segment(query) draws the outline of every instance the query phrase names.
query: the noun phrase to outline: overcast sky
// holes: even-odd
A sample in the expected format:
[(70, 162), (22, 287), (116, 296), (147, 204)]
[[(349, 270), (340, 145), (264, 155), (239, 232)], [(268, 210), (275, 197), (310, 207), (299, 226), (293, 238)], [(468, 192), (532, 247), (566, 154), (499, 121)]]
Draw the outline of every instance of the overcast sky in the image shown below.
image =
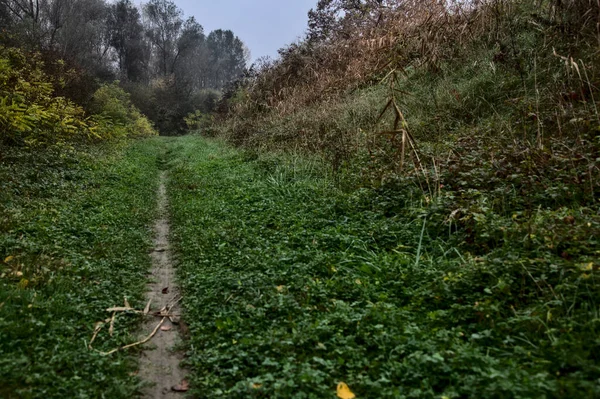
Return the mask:
[(317, 0), (173, 0), (184, 12), (186, 17), (195, 16), (197, 20), (204, 28), (206, 34), (215, 29), (230, 29), (247, 44), (250, 49), (253, 61), (262, 56), (276, 57), (278, 49), (294, 41), (305, 33), (307, 26), (307, 14), (310, 9), (315, 7)]

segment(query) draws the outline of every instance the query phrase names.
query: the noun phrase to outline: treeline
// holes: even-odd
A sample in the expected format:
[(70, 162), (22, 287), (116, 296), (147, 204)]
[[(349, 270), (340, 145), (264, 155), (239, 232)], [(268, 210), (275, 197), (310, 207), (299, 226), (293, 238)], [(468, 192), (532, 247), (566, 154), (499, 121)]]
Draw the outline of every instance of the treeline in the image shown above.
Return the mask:
[[(26, 54), (36, 54), (45, 73), (50, 77), (61, 73), (57, 68), (68, 72), (55, 87), (55, 94), (73, 101), (90, 111), (93, 103), (94, 94), (102, 84), (119, 80), (119, 86), (129, 94), (131, 102), (165, 134), (172, 134), (185, 128), (184, 118), (189, 114), (210, 112), (219, 97), (220, 90), (230, 81), (239, 77), (245, 69), (250, 52), (241, 40), (228, 30), (217, 30), (206, 34), (201, 24), (193, 17), (186, 18), (174, 2), (167, 0), (152, 0), (138, 7), (130, 0), (111, 2), (100, 0), (0, 0), (0, 45), (6, 48), (19, 48)], [(63, 66), (57, 67), (59, 59)]]

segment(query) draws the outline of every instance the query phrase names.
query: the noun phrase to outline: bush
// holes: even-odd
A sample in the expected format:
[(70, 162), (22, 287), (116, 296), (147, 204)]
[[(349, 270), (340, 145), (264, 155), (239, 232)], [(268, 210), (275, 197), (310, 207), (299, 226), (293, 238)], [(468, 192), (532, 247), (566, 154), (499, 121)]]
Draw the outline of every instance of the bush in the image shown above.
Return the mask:
[(213, 122), (213, 116), (209, 114), (206, 114), (199, 110), (196, 111), (187, 115), (184, 119), (187, 126), (189, 130), (194, 131), (206, 130), (206, 129), (210, 128)]
[(41, 146), (64, 145), (78, 141), (103, 140), (118, 137), (129, 137), (148, 136), (157, 134), (150, 122), (131, 104), (128, 94), (115, 83), (103, 86), (96, 91), (91, 109), (96, 115), (88, 116), (81, 106), (64, 97), (55, 95), (60, 77), (50, 77), (44, 71), (44, 65), (39, 54), (25, 54), (21, 49), (0, 47), (0, 144), (11, 145)]
[(88, 139), (98, 135), (97, 131), (86, 117), (83, 108), (65, 98), (54, 95), (54, 86), (41, 68), (42, 64), (39, 60), (39, 55), (26, 56), (22, 50), (11, 48), (0, 47), (0, 143), (12, 145), (25, 145), (32, 146), (56, 144), (62, 144), (70, 141)]
[(129, 94), (119, 87), (119, 81), (113, 83), (104, 85), (98, 89), (94, 95), (91, 108), (95, 114), (97, 114), (96, 120), (106, 133), (114, 137), (140, 137), (157, 135), (156, 131), (149, 120), (131, 103)]

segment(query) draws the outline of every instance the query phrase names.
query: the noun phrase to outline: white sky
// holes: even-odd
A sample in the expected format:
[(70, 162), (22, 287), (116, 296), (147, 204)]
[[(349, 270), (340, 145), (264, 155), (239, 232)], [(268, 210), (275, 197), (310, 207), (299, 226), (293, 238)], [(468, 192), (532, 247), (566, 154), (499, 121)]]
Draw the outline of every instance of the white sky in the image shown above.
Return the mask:
[(307, 12), (316, 6), (317, 0), (198, 0), (173, 0), (184, 12), (186, 17), (195, 16), (197, 21), (204, 27), (206, 35), (212, 30), (221, 29), (230, 29), (249, 47), (253, 61), (262, 56), (276, 57), (278, 49), (304, 36), (307, 28)]

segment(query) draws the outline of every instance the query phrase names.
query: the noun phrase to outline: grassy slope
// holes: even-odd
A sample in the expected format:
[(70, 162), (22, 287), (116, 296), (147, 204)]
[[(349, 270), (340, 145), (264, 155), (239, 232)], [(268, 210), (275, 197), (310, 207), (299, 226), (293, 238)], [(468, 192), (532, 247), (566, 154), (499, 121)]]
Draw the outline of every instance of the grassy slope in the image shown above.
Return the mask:
[[(584, 398), (600, 396), (599, 288), (596, 258), (600, 245), (598, 241), (600, 220), (595, 208), (574, 204), (569, 207), (518, 209), (518, 197), (503, 214), (494, 213), (495, 193), (485, 187), (471, 188), (481, 176), (462, 176), (470, 187), (464, 188), (459, 182), (426, 206), (421, 190), (407, 181), (396, 187), (339, 191), (318, 165), (278, 157), (258, 158), (228, 148), (218, 143), (189, 136), (171, 145), (173, 238), (180, 255), (180, 271), (190, 329), (189, 361), (193, 368), (193, 383), (197, 397), (334, 398), (336, 384), (343, 380), (361, 398), (545, 398)], [(463, 191), (478, 197), (476, 208), (466, 210), (468, 231), (456, 230), (448, 215)]]
[[(126, 148), (93, 148), (71, 153), (45, 151), (28, 153), (8, 148), (3, 149), (0, 169), (0, 334), (0, 397), (130, 398), (140, 385), (133, 373), (136, 362), (129, 355), (121, 354), (105, 357), (86, 349), (96, 323), (108, 317), (105, 308), (122, 304), (125, 295), (133, 306), (142, 307), (146, 273), (149, 267), (148, 249), (151, 244), (150, 224), (153, 219), (157, 181), (157, 156), (160, 147), (157, 141), (145, 141)], [(114, 337), (108, 338), (105, 330), (94, 345), (99, 349), (111, 349), (121, 344), (132, 342), (139, 319), (129, 316), (119, 316), (116, 321)]]

